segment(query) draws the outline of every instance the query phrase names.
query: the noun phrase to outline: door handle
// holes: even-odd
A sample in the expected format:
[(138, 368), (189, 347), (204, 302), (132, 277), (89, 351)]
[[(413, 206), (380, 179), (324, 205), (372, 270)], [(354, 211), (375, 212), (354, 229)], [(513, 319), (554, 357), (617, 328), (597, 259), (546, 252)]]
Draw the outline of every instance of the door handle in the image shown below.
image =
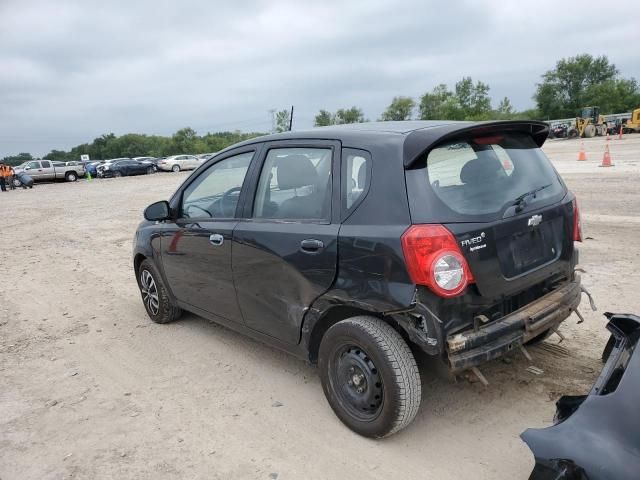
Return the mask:
[(304, 253), (316, 253), (321, 250), (324, 246), (323, 242), (319, 240), (315, 239), (306, 239), (301, 241), (300, 245), (301, 249)]
[(219, 246), (223, 244), (224, 240), (224, 239), (223, 235), (219, 234), (211, 234), (209, 238), (210, 243), (215, 246)]

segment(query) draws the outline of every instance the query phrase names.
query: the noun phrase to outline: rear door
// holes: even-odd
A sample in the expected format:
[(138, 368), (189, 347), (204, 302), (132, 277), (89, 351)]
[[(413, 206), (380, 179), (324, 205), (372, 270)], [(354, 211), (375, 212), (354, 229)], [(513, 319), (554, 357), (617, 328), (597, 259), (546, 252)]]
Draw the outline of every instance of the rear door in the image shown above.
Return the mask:
[(492, 298), (517, 292), (556, 274), (571, 275), (573, 256), (573, 212), (572, 197), (543, 153), (526, 134), (511, 134), (462, 138), (436, 147), (425, 158), (426, 168), (406, 171), (413, 223), (442, 223), (454, 234), (475, 278), (475, 282), (481, 295)]
[(172, 205), (177, 211), (177, 221), (165, 223), (161, 241), (161, 263), (170, 288), (175, 297), (182, 302), (208, 313), (241, 323), (242, 319), (235, 293), (231, 264), (232, 232), (238, 221), (236, 215), (242, 187), (255, 152), (255, 146), (228, 155), (209, 167), (185, 184)]
[(293, 345), (299, 341), (303, 315), (315, 299), (330, 288), (336, 275), (337, 259), (337, 239), (339, 228), (339, 142), (325, 141), (291, 141), (266, 145), (253, 179), (254, 196), (248, 196), (244, 208), (244, 217), (234, 229), (232, 259), (237, 296), (245, 323), (251, 328)]

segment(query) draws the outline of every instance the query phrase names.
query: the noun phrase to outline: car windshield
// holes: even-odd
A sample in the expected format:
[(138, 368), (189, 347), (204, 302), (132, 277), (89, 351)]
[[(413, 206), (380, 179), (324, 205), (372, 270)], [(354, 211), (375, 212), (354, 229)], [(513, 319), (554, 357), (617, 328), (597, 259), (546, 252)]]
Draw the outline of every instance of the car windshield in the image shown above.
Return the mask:
[(563, 187), (555, 171), (546, 157), (530, 136), (523, 134), (502, 134), (493, 136), (475, 137), (447, 143), (437, 147), (427, 155), (427, 172), (429, 184), (437, 196), (450, 208), (459, 214), (472, 215), (494, 214), (505, 210), (523, 196), (529, 204), (554, 197), (563, 191)]

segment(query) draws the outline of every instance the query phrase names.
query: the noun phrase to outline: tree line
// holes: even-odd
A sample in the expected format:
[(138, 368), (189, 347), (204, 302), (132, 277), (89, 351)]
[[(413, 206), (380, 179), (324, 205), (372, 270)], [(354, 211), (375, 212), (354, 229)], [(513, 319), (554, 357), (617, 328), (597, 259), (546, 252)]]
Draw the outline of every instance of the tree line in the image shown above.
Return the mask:
[[(380, 121), (431, 120), (513, 120), (521, 119), (544, 120), (575, 117), (584, 106), (599, 106), (602, 114), (621, 113), (640, 107), (640, 86), (635, 78), (622, 78), (618, 69), (604, 56), (596, 57), (584, 54), (557, 61), (555, 68), (544, 73), (541, 82), (537, 84), (533, 97), (537, 107), (522, 111), (516, 111), (507, 97), (502, 98), (494, 109), (489, 92), (491, 86), (481, 81), (475, 81), (470, 77), (464, 77), (451, 88), (441, 83), (417, 99), (407, 96), (395, 96), (379, 118)], [(366, 121), (362, 110), (355, 106), (348, 109), (340, 109), (334, 113), (322, 109), (315, 117), (315, 126), (323, 126)]]
[[(627, 112), (640, 107), (640, 86), (635, 78), (623, 78), (614, 64), (610, 63), (606, 56), (593, 57), (587, 53), (558, 61), (554, 68), (543, 74), (533, 96), (537, 107), (522, 111), (516, 111), (507, 97), (502, 98), (494, 108), (490, 94), (490, 86), (482, 81), (475, 81), (470, 77), (464, 77), (451, 88), (444, 84), (440, 84), (416, 99), (409, 96), (395, 96), (378, 120), (382, 121), (425, 120), (499, 120), (520, 119), (543, 120), (575, 117), (583, 106), (599, 105), (602, 114)], [(170, 137), (129, 133), (121, 136), (110, 133), (95, 139), (91, 143), (79, 145), (69, 151), (53, 150), (43, 158), (54, 160), (78, 160), (82, 154), (87, 154), (93, 159), (145, 156), (149, 155), (157, 157), (187, 153), (193, 154), (215, 152), (235, 143), (264, 134), (260, 133), (224, 132), (210, 133), (200, 136), (192, 129), (187, 127), (178, 131)], [(314, 120), (316, 126), (369, 122), (361, 108), (353, 106), (346, 108), (341, 108), (333, 112), (321, 108)], [(290, 113), (287, 108), (275, 113), (275, 127), (278, 132), (289, 130)], [(16, 165), (33, 158), (28, 152), (2, 159), (6, 163)]]
[[(233, 132), (222, 132), (210, 133), (200, 136), (191, 128), (187, 127), (179, 130), (170, 137), (154, 135), (136, 134), (132, 133), (119, 136), (112, 133), (102, 135), (91, 142), (73, 147), (70, 151), (53, 150), (42, 158), (54, 161), (61, 161), (80, 160), (80, 155), (87, 154), (92, 159), (98, 160), (125, 157), (130, 158), (144, 156), (162, 157), (179, 154), (189, 154), (210, 153), (217, 152), (235, 143), (266, 134), (258, 132), (251, 133)], [(18, 165), (34, 158), (30, 153), (21, 153), (14, 156), (4, 158), (3, 161), (11, 165)]]

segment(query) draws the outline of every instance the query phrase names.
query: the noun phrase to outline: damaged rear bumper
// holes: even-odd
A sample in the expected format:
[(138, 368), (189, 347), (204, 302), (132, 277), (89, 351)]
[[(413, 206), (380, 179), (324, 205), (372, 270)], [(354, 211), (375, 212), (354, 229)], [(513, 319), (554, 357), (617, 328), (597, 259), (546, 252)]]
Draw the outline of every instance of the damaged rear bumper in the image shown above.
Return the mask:
[(462, 371), (499, 357), (550, 329), (555, 328), (573, 312), (579, 305), (581, 297), (581, 289), (580, 278), (577, 274), (574, 280), (556, 289), (522, 308), (491, 323), (474, 331), (459, 333), (447, 338), (447, 349), (450, 368), (453, 373)]

